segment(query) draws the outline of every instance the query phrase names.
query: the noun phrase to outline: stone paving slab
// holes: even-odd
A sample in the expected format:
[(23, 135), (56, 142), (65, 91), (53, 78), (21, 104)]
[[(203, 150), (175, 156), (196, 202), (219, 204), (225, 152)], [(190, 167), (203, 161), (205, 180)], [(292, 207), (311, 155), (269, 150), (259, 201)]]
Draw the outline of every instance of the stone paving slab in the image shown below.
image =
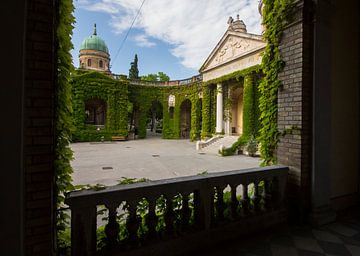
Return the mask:
[(147, 178), (151, 180), (156, 180), (183, 176), (194, 175), (205, 171), (214, 172), (259, 167), (261, 160), (258, 158), (254, 158), (242, 155), (223, 157), (211, 154), (198, 153), (195, 147), (195, 142), (191, 142), (187, 140), (164, 140), (158, 137), (151, 137), (146, 139), (120, 142), (88, 143), (75, 143), (71, 144), (74, 154), (75, 159), (71, 163), (74, 170), (73, 179), (75, 185), (82, 184), (94, 184), (115, 185), (121, 177), (138, 178)]

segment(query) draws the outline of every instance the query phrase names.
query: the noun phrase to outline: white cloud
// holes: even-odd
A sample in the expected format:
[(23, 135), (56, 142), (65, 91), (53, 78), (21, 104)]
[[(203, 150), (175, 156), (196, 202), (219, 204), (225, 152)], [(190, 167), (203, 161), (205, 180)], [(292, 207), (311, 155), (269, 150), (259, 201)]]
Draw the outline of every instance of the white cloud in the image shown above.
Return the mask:
[(141, 34), (134, 36), (134, 41), (136, 42), (138, 46), (143, 47), (149, 47), (149, 48), (154, 46), (157, 45), (153, 42), (149, 41), (149, 39), (146, 35), (142, 34)]
[[(261, 31), (260, 20), (260, 16), (258, 12), (258, 0), (152, 0), (147, 0), (144, 5), (138, 18), (133, 27), (144, 31), (143, 35), (134, 37), (139, 46), (150, 47), (154, 44), (148, 38), (156, 38), (172, 45), (171, 53), (178, 58), (185, 67), (191, 68), (196, 70), (200, 67), (227, 29), (227, 21), (229, 16), (235, 17), (238, 13), (241, 19), (246, 23), (248, 32), (259, 34)], [(110, 23), (113, 28), (115, 33), (122, 33), (128, 30), (141, 4), (142, 0), (80, 0), (79, 6), (88, 10), (109, 13), (111, 17)]]

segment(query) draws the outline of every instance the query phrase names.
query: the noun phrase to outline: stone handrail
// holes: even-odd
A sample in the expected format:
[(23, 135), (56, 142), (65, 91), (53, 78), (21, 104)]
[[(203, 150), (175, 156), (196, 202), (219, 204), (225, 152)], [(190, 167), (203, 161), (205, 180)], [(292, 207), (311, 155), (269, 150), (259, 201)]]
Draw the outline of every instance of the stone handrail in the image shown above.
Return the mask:
[(205, 141), (197, 141), (196, 144), (196, 150), (200, 150), (212, 144), (218, 140), (222, 138), (224, 137), (220, 135), (219, 135), (212, 137), (209, 139)]
[[(128, 80), (131, 82), (129, 83), (135, 85), (150, 86), (171, 86), (188, 85), (197, 82), (201, 82), (202, 80), (202, 76), (201, 74), (186, 79), (178, 80), (164, 81), (166, 82), (156, 81), (149, 81), (137, 79)], [(124, 75), (111, 74), (114, 79), (126, 79), (128, 78)]]
[[(197, 244), (194, 234), (199, 233), (204, 237), (204, 232), (211, 232), (224, 227), (231, 228), (223, 234), (230, 234), (243, 230), (249, 230), (258, 223), (262, 223), (266, 220), (279, 221), (279, 216), (274, 216), (274, 212), (284, 209), (284, 197), (288, 168), (280, 166), (266, 167), (206, 174), (177, 178), (108, 187), (100, 191), (90, 190), (74, 191), (67, 194), (65, 203), (71, 208), (71, 255), (93, 255), (97, 254), (97, 207), (105, 205), (108, 210), (108, 222), (105, 227), (106, 245), (102, 250), (113, 253), (118, 252), (127, 253), (130, 249), (135, 250), (164, 242), (174, 241), (179, 236), (181, 241), (191, 236), (192, 244)], [(236, 228), (236, 223), (246, 223), (252, 218), (256, 220), (247, 228)], [(122, 240), (119, 236), (120, 231), (126, 229), (127, 236)], [(145, 236), (140, 237), (140, 226), (146, 226)], [(146, 214), (139, 214), (140, 202), (144, 210), (144, 202), (145, 201)], [(118, 222), (119, 215), (124, 216), (125, 211), (126, 218), (125, 222)], [(217, 239), (227, 237), (217, 234), (209, 236)], [(126, 205), (121, 211), (117, 210), (120, 205)], [(163, 230), (159, 229), (159, 223), (163, 223)], [(187, 246), (178, 246), (180, 251)], [(159, 198), (163, 198), (163, 204), (159, 203)], [(158, 212), (163, 209), (162, 215)], [(230, 223), (227, 227), (224, 223)]]

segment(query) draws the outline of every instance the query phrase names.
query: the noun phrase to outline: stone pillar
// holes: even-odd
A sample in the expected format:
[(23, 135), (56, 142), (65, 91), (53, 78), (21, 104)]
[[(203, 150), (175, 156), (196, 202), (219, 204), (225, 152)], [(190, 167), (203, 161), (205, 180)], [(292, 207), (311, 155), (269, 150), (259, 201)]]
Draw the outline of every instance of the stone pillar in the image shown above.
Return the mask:
[(223, 101), (222, 84), (220, 83), (218, 84), (217, 85), (217, 94), (216, 111), (216, 133), (222, 133), (223, 131)]
[(330, 201), (331, 193), (330, 183), (331, 167), (331, 140), (332, 129), (331, 110), (332, 104), (331, 86), (332, 82), (330, 74), (332, 73), (330, 64), (332, 59), (331, 54), (331, 17), (333, 13), (332, 6), (328, 1), (322, 0), (318, 0), (316, 4), (316, 14), (314, 24), (314, 41), (313, 50), (314, 54), (313, 69), (313, 110), (312, 119), (313, 125), (313, 138), (312, 149), (313, 147), (312, 164), (311, 205), (311, 214), (310, 219), (313, 224), (317, 225), (321, 225), (335, 220), (335, 212), (332, 210)]

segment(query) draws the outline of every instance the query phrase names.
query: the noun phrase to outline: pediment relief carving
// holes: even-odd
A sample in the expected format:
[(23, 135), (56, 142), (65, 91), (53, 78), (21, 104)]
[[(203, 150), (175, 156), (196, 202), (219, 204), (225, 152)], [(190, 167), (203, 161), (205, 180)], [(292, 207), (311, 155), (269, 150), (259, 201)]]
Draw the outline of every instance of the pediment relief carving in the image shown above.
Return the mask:
[(218, 50), (214, 55), (212, 59), (205, 69), (210, 68), (226, 62), (244, 54), (252, 50), (264, 45), (264, 43), (249, 39), (238, 37), (233, 36), (229, 36)]

